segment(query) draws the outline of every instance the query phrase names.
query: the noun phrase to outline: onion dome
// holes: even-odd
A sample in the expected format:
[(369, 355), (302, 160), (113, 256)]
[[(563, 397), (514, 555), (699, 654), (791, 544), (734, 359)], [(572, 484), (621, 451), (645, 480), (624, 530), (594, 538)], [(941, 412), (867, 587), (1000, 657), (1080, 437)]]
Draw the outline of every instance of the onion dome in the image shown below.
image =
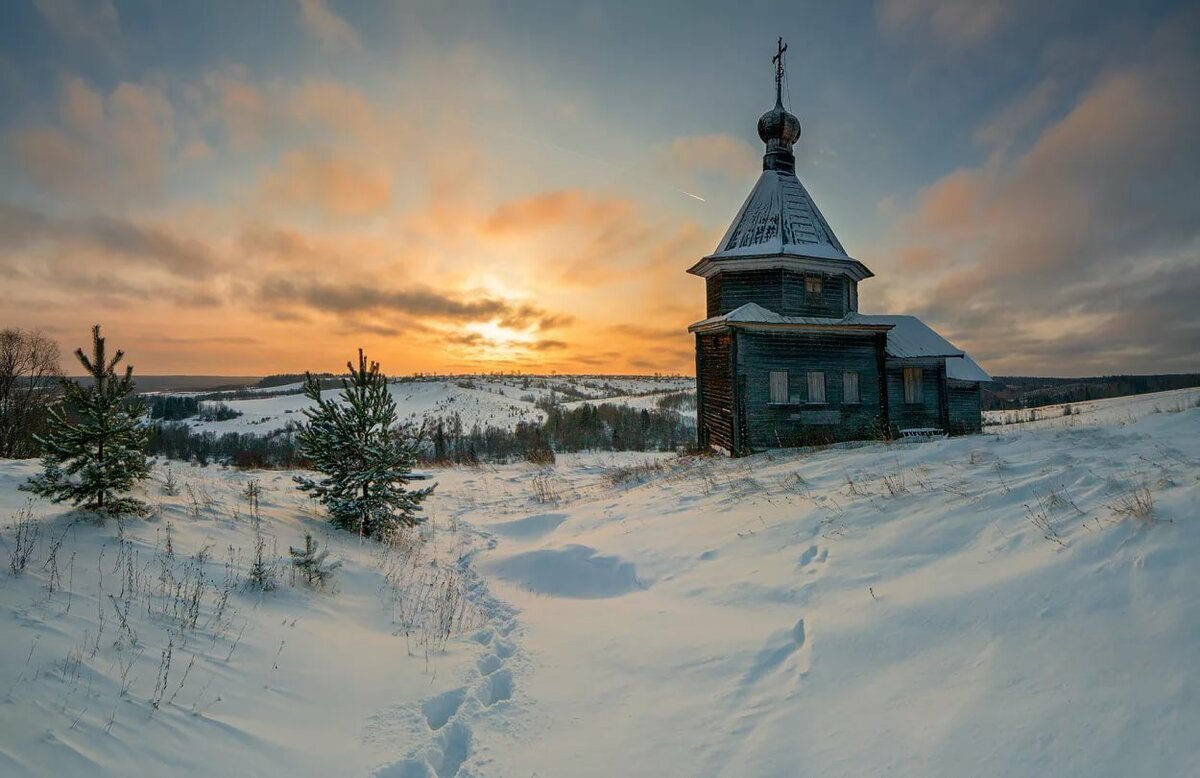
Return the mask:
[(801, 129), (799, 119), (782, 107), (781, 102), (777, 102), (775, 107), (762, 115), (758, 121), (757, 129), (760, 139), (769, 146), (774, 140), (789, 147), (798, 140), (801, 134)]

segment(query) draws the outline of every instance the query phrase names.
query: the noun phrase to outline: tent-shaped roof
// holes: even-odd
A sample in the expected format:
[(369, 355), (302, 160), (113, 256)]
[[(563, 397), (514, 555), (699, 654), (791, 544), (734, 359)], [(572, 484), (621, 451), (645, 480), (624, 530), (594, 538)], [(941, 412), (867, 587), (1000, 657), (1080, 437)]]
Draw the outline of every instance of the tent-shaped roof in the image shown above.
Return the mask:
[(786, 254), (821, 259), (852, 261), (796, 174), (779, 170), (764, 170), (758, 181), (714, 252), (709, 257), (713, 259)]

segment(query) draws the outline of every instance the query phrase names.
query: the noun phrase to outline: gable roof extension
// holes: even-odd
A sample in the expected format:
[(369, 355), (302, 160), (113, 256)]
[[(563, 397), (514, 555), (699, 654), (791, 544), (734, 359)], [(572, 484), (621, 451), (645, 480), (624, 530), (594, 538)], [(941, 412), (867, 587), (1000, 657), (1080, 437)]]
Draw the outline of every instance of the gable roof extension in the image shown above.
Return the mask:
[(872, 315), (853, 312), (842, 318), (810, 317), (786, 317), (755, 303), (748, 303), (724, 315), (706, 319), (691, 325), (689, 331), (698, 332), (720, 329), (730, 326), (797, 329), (877, 331), (887, 332), (886, 356), (894, 359), (947, 358), (947, 377), (957, 380), (986, 382), (992, 379), (972, 359), (916, 317), (903, 315)]

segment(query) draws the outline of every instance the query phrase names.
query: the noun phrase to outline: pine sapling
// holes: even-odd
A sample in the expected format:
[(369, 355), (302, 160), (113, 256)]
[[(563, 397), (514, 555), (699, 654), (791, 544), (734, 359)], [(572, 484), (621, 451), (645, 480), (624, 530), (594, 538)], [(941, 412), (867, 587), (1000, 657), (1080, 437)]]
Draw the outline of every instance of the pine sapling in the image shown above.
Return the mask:
[(274, 563), (266, 559), (265, 548), (265, 540), (261, 534), (256, 532), (254, 555), (248, 574), (248, 586), (263, 591), (273, 591), (276, 587), (276, 579)]
[(341, 567), (341, 561), (328, 561), (329, 550), (318, 551), (318, 543), (309, 532), (305, 534), (305, 546), (302, 550), (289, 546), (289, 552), (292, 558), (294, 571), (301, 575), (309, 585), (318, 588), (323, 588), (331, 582), (335, 571)]
[(324, 505), (334, 526), (384, 541), (396, 531), (422, 523), (421, 504), (435, 488), (409, 489), (407, 484), (423, 477), (412, 473), (422, 441), (422, 434), (398, 422), (397, 407), (377, 362), (369, 363), (360, 349), (357, 367), (348, 362), (350, 376), (343, 380), (339, 400), (323, 398), (319, 379), (308, 373), (304, 392), (316, 405), (305, 410), (307, 421), (298, 435), (301, 452), (324, 478), (294, 477), (300, 489)]
[(147, 412), (145, 404), (132, 395), (134, 388), (131, 365), (119, 377), (115, 371), (124, 354), (119, 350), (110, 358), (106, 355), (105, 341), (97, 324), (93, 329), (93, 352), (90, 357), (78, 348), (74, 354), (92, 379), (87, 387), (74, 380), (63, 379), (63, 400), (49, 411), (48, 432), (36, 438), (43, 450), (43, 472), (20, 487), (56, 502), (69, 502), (102, 515), (143, 514), (148, 508), (143, 502), (121, 495), (149, 476), (150, 468), (144, 452), (150, 436), (150, 428), (143, 423)]

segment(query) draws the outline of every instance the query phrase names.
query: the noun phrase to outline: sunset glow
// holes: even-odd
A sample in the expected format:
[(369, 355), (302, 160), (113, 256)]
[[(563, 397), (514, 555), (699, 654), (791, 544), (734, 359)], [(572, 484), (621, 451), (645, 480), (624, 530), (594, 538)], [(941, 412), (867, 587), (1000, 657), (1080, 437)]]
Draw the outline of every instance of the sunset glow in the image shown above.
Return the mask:
[[(1195, 14), (1167, 6), (1135, 15), (1115, 7), (1067, 30), (1056, 12), (985, 3), (990, 12), (957, 16), (916, 1), (755, 15), (712, 14), (683, 29), (667, 7), (526, 5), (510, 13), (430, 3), (270, 2), (251, 12), (241, 3), (167, 4), (149, 22), (110, 2), (17, 2), (1, 11), (0, 305), (4, 325), (43, 329), (71, 350), (98, 321), (141, 372), (252, 374), (338, 367), (361, 345), (390, 371), (691, 372), (694, 362), (687, 324), (703, 317), (703, 282), (683, 272), (715, 246), (761, 169), (754, 121), (773, 99), (769, 48), (779, 31), (792, 39), (788, 98), (805, 131), (796, 148), (799, 172), (851, 253), (877, 272), (862, 288), (862, 310), (920, 314), (996, 373), (1178, 372), (1196, 366), (1196, 287), (1197, 216), (1191, 177), (1200, 112), (1191, 94), (1199, 74)], [(1164, 334), (1152, 322), (1170, 317), (1191, 324)], [(840, 55), (850, 39), (868, 43), (848, 59)], [(1119, 32), (1138, 46), (1108, 45)]]

